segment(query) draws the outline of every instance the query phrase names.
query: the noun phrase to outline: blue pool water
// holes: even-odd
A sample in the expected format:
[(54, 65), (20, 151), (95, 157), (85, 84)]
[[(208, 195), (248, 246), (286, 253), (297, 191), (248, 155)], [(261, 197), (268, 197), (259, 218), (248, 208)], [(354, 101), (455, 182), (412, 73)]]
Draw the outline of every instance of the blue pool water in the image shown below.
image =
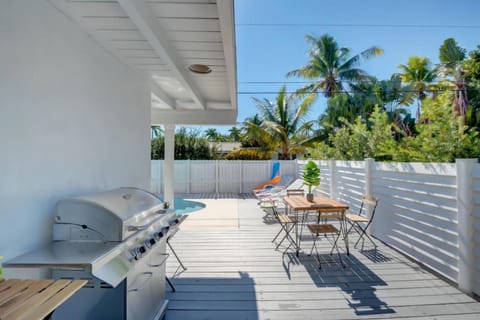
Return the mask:
[(197, 211), (206, 207), (206, 205), (200, 202), (187, 200), (180, 198), (175, 198), (174, 201), (174, 206), (175, 210), (178, 215), (184, 215)]

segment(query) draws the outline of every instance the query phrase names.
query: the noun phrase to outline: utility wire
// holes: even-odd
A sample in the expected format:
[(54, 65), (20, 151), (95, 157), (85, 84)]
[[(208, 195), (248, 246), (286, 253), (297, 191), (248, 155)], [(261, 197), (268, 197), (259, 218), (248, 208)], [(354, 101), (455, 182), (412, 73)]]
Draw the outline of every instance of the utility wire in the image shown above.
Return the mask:
[[(265, 84), (310, 84), (313, 82), (309, 81), (239, 81), (236, 83), (241, 84), (260, 84), (258, 85)], [(361, 80), (355, 80), (356, 83), (370, 83), (374, 84), (377, 83), (377, 84), (382, 82), (383, 81), (390, 81), (389, 79), (372, 81), (373, 80), (366, 80), (368, 79), (363, 80), (359, 79)], [(346, 84), (350, 83), (350, 81), (344, 80), (338, 80), (337, 83), (346, 83)], [(428, 84), (435, 85), (440, 85), (444, 83), (440, 82), (432, 82)], [(469, 83), (467, 82), (463, 82), (468, 85)], [(408, 81), (407, 83), (403, 82), (404, 84), (408, 84)]]
[[(351, 90), (341, 90), (339, 91), (331, 91), (331, 93), (339, 94), (340, 93), (382, 93), (380, 94), (393, 92), (398, 94), (405, 93), (418, 93), (418, 90), (383, 90), (373, 91)], [(257, 94), (278, 94), (278, 91), (237, 91), (237, 94), (242, 95), (250, 94), (248, 95)], [(438, 89), (434, 90), (423, 90), (428, 93), (452, 92), (462, 91), (464, 90), (452, 89)], [(312, 94), (310, 93), (323, 94), (328, 91), (323, 90), (321, 91), (314, 91), (306, 92), (303, 94)], [(466, 88), (465, 91), (476, 91), (480, 92), (480, 88)], [(295, 91), (287, 91), (284, 93), (291, 94), (298, 93)]]
[(420, 24), (347, 24), (325, 23), (237, 23), (236, 26), (245, 27), (318, 27), (344, 27), (348, 28), (355, 27), (355, 28), (362, 27), (370, 28), (374, 27), (389, 28), (444, 28), (467, 29), (480, 29), (480, 26), (476, 25), (458, 25), (438, 24), (434, 25)]

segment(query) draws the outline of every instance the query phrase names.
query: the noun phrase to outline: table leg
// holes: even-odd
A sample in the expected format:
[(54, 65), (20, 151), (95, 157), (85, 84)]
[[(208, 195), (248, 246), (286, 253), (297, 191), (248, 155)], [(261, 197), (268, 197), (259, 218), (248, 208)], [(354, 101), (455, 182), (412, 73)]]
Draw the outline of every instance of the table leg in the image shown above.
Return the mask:
[(297, 224), (296, 222), (295, 229), (295, 236), (296, 254), (297, 258), (299, 256), (300, 244), (300, 239), (301, 237), (299, 236), (298, 227), (299, 221), (298, 216), (298, 210), (295, 210), (295, 217)]
[[(300, 221), (300, 233), (298, 238), (297, 239), (297, 250), (296, 254), (298, 258), (299, 255), (301, 240), (303, 232), (303, 228), (305, 223), (306, 217), (308, 213), (309, 212), (305, 211), (302, 213), (302, 217), (301, 221), (299, 220), (298, 219), (298, 213), (297, 216), (297, 221)], [(297, 224), (298, 226), (298, 223)]]

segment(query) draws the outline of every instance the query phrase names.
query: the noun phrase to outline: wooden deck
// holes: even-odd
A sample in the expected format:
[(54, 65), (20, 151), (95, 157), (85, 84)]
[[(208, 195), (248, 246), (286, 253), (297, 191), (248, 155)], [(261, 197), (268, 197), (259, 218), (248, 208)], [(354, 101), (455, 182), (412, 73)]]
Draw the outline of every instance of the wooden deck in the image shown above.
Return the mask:
[[(174, 258), (168, 260), (167, 274), (172, 278), (177, 291), (168, 293), (169, 305), (166, 320), (210, 319), (219, 320), (312, 319), (457, 319), (480, 319), (480, 303), (469, 297), (436, 276), (426, 271), (400, 254), (378, 242), (379, 246), (376, 252), (365, 246), (363, 251), (351, 248), (351, 255), (342, 254), (346, 266), (344, 270), (337, 262), (337, 256), (328, 254), (331, 247), (328, 241), (322, 240), (319, 245), (322, 255), (322, 270), (318, 269), (318, 263), (310, 255), (311, 238), (305, 236), (302, 245), (303, 251), (297, 259), (292, 250), (285, 251), (285, 246), (276, 250), (271, 240), (279, 228), (272, 215), (266, 214), (257, 207), (256, 200), (243, 196), (238, 201), (238, 227), (209, 228), (204, 225), (179, 231), (171, 242), (188, 270), (182, 272)], [(356, 239), (352, 236), (349, 242), (353, 244)], [(216, 204), (221, 208), (221, 198)]]

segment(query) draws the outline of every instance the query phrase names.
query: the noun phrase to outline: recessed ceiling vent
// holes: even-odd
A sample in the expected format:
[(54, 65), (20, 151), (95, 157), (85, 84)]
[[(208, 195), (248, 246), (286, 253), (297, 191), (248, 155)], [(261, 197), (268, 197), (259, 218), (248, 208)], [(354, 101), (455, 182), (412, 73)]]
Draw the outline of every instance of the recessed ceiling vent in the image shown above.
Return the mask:
[(193, 64), (188, 67), (188, 68), (190, 71), (198, 74), (207, 74), (211, 72), (212, 71), (209, 66), (202, 64)]

